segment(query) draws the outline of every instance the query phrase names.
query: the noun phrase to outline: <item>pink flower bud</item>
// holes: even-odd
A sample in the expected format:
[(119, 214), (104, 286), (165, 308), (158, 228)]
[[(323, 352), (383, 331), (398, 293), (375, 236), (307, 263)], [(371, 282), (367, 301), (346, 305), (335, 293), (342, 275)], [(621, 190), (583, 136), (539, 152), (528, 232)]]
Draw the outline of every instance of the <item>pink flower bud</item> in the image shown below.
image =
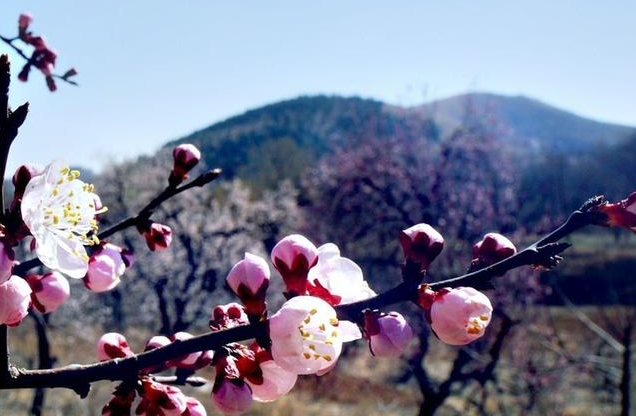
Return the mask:
[(32, 164), (25, 164), (17, 168), (12, 178), (12, 182), (14, 186), (14, 199), (21, 199), (23, 195), (27, 185), (32, 178), (41, 175), (45, 169), (43, 167), (38, 165)]
[[(171, 344), (172, 342), (168, 337), (164, 336), (154, 336), (145, 344), (144, 352), (156, 349)], [(163, 371), (170, 367), (171, 363), (165, 361), (165, 363), (147, 368), (143, 370), (147, 373), (154, 373)]]
[(139, 416), (180, 416), (187, 410), (187, 400), (185, 395), (178, 388), (148, 380), (143, 380), (143, 386), (142, 399), (137, 408), (135, 414)]
[(23, 82), (27, 82), (30, 72), (31, 68), (31, 64), (30, 63), (26, 63), (22, 68), (18, 75), (18, 79)]
[(488, 298), (482, 293), (470, 287), (461, 287), (439, 291), (433, 302), (430, 311), (431, 328), (440, 340), (451, 345), (465, 345), (483, 336), (486, 328), (490, 322), (493, 308)]
[(48, 313), (53, 312), (59, 308), (63, 303), (67, 301), (70, 296), (70, 286), (68, 280), (61, 274), (57, 272), (51, 272), (42, 276), (30, 275), (26, 279), (32, 290), (31, 298), (35, 309), (42, 313)]
[[(195, 352), (171, 361), (171, 365), (178, 367), (187, 367), (195, 364), (200, 356), (202, 352)], [(194, 337), (190, 333), (184, 332), (177, 332), (172, 336), (173, 342), (179, 342), (187, 340)]]
[(5, 324), (11, 326), (16, 326), (27, 316), (29, 308), (31, 304), (31, 289), (25, 280), (15, 275), (9, 278), (6, 282), (0, 284), (0, 324)]
[(181, 416), (207, 416), (207, 413), (203, 405), (199, 401), (194, 398), (190, 397), (186, 397), (186, 402), (187, 408)]
[(249, 386), (243, 380), (236, 378), (217, 378), (212, 391), (212, 401), (215, 407), (221, 412), (225, 414), (234, 415), (240, 414), (244, 412), (251, 406), (252, 400), (252, 393)]
[(400, 232), (399, 238), (406, 260), (420, 265), (422, 270), (426, 269), (439, 254), (442, 250), (444, 245), (444, 240), (440, 233), (428, 224), (420, 223)]
[(22, 31), (26, 30), (33, 20), (32, 16), (28, 13), (23, 13), (19, 15), (18, 24), (18, 29)]
[(482, 240), (475, 244), (472, 250), (473, 262), (478, 262), (480, 267), (485, 267), (494, 264), (516, 254), (516, 249), (514, 245), (509, 239), (502, 235), (497, 233), (487, 233)]
[(122, 335), (118, 333), (106, 333), (99, 339), (97, 347), (97, 356), (100, 361), (104, 361), (116, 358), (122, 358), (135, 355), (129, 347), (126, 338)]
[(261, 316), (266, 309), (265, 298), (266, 292), (269, 285), (270, 275), (269, 267), (266, 262), (262, 257), (248, 253), (245, 253), (244, 259), (235, 264), (229, 273), (226, 279), (228, 284), (233, 291), (241, 300), (245, 307), (247, 313), (254, 316)]
[(44, 37), (38, 36), (28, 36), (25, 41), (31, 45), (33, 46), (36, 51), (41, 51), (47, 49), (46, 41), (45, 41)]
[(13, 249), (8, 245), (3, 242), (0, 242), (0, 284), (8, 281), (12, 274), (12, 270), (15, 263), (15, 255)]
[(178, 184), (187, 178), (187, 173), (198, 164), (201, 159), (201, 153), (193, 144), (182, 144), (174, 148), (173, 153), (174, 164), (173, 169), (170, 175), (170, 182), (173, 186)]
[(164, 249), (168, 248), (171, 243), (172, 239), (172, 230), (167, 226), (162, 224), (156, 223), (152, 223), (146, 230), (142, 230), (143, 235), (146, 241), (148, 248), (152, 251), (160, 251)]
[(106, 243), (95, 250), (89, 260), (87, 273), (83, 280), (85, 285), (88, 289), (98, 293), (111, 290), (120, 283), (120, 279), (127, 267), (131, 262), (130, 252), (110, 243)]
[(402, 315), (396, 312), (391, 312), (387, 314), (376, 311), (369, 311), (365, 313), (364, 336), (369, 342), (369, 346), (372, 354), (377, 357), (383, 357), (394, 358), (398, 357), (405, 352), (413, 337), (413, 333), (411, 327)]
[(636, 192), (634, 192), (625, 199), (616, 203), (610, 203), (602, 205), (597, 209), (607, 215), (607, 222), (605, 225), (622, 227), (627, 228), (636, 233)]
[(249, 320), (246, 314), (243, 306), (237, 303), (230, 303), (226, 305), (218, 305), (213, 310), (209, 322), (210, 329), (214, 332), (239, 326), (249, 324)]
[(153, 336), (147, 343), (145, 347), (144, 351), (148, 351), (168, 345), (173, 342), (167, 337), (165, 336)]
[(317, 264), (318, 260), (318, 250), (312, 242), (302, 235), (295, 234), (286, 237), (279, 241), (273, 249), (271, 255), (272, 262), (281, 275), (286, 285), (288, 294), (291, 295), (304, 295), (306, 292), (307, 279), (309, 270)]

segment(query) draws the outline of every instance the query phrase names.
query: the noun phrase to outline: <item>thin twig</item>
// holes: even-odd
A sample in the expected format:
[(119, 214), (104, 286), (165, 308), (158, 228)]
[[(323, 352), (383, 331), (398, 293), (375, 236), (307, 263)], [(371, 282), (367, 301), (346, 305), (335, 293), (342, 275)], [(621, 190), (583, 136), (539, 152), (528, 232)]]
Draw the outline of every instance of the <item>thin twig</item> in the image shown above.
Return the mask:
[[(17, 38), (11, 39), (0, 35), (0, 40), (1, 40), (8, 45), (20, 56), (30, 64), (36, 67), (42, 74), (46, 76), (46, 75), (42, 70), (32, 63), (31, 58), (27, 56), (25, 52), (20, 48), (16, 46), (13, 42)], [(62, 75), (52, 74), (51, 76), (56, 79), (58, 79), (67, 83), (74, 86), (78, 86), (78, 83)]]

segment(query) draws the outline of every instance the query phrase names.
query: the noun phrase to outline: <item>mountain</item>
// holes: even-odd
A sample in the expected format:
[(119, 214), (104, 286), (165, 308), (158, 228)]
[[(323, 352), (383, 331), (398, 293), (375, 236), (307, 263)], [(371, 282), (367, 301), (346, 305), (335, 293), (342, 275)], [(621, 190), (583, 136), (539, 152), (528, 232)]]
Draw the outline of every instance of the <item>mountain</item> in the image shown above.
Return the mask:
[[(385, 104), (378, 101), (353, 97), (325, 96), (304, 96), (261, 107), (217, 123), (167, 144), (167, 148), (183, 142), (193, 143), (201, 149), (209, 166), (222, 167), (228, 176), (255, 177), (263, 174), (263, 166), (277, 166), (278, 177), (293, 177), (313, 159), (339, 146), (346, 146), (349, 138), (370, 135), (387, 136), (400, 133), (413, 137), (425, 136), (433, 140), (441, 140), (462, 124), (468, 114), (477, 114), (495, 121), (503, 141), (521, 152), (579, 153), (591, 151), (599, 146), (613, 146), (636, 134), (636, 128), (591, 120), (523, 96), (508, 96), (484, 93), (470, 93), (432, 102), (415, 107), (406, 108)], [(286, 167), (284, 161), (291, 161), (298, 166)], [(280, 169), (289, 171), (280, 173)]]
[(439, 126), (443, 134), (447, 134), (463, 123), (466, 107), (472, 107), (477, 113), (493, 117), (508, 133), (515, 145), (534, 149), (560, 151), (584, 150), (600, 144), (614, 145), (636, 132), (635, 128), (626, 126), (594, 121), (524, 96), (508, 96), (486, 93), (471, 93), (435, 101), (411, 109), (411, 111), (430, 115)]

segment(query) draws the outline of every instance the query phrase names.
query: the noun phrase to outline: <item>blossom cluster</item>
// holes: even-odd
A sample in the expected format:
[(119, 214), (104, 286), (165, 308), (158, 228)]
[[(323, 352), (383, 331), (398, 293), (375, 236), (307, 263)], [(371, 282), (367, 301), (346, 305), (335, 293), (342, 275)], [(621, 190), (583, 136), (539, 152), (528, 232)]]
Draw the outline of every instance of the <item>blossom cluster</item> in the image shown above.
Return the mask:
[[(133, 265), (134, 255), (129, 249), (120, 247), (98, 237), (98, 216), (108, 211), (94, 190), (94, 186), (81, 180), (79, 171), (70, 169), (63, 161), (55, 161), (45, 168), (35, 165), (24, 165), (19, 167), (13, 176), (14, 194), (0, 237), (0, 323), (12, 326), (18, 325), (27, 315), (31, 307), (42, 313), (55, 312), (70, 296), (70, 285), (66, 277), (81, 279), (87, 289), (97, 293), (109, 291), (118, 286), (125, 271)], [(169, 177), (169, 185), (172, 189), (187, 178), (187, 174), (200, 160), (200, 152), (193, 145), (183, 145), (175, 148), (173, 169)], [(41, 274), (14, 275), (14, 269), (20, 264), (15, 258), (14, 248), (26, 237), (32, 238), (30, 246), (44, 266), (51, 271)], [(136, 225), (151, 251), (156, 251), (168, 248), (171, 242), (172, 230), (167, 226), (145, 218)]]

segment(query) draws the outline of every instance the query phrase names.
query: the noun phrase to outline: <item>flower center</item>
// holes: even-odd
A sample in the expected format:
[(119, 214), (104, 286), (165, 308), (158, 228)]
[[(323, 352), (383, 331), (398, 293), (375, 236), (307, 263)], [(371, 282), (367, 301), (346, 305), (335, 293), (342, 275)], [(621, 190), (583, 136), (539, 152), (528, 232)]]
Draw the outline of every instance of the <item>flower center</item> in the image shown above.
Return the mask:
[(476, 317), (471, 317), (466, 325), (466, 332), (471, 335), (478, 335), (482, 333), (485, 329), (487, 325), (490, 318), (487, 314), (483, 314)]
[(317, 309), (311, 309), (298, 328), (302, 337), (303, 353), (303, 357), (308, 360), (312, 359), (317, 360), (323, 360), (329, 362), (333, 360), (334, 342), (340, 342), (339, 337), (340, 336), (338, 328), (339, 323), (337, 318), (328, 318), (317, 313)]

